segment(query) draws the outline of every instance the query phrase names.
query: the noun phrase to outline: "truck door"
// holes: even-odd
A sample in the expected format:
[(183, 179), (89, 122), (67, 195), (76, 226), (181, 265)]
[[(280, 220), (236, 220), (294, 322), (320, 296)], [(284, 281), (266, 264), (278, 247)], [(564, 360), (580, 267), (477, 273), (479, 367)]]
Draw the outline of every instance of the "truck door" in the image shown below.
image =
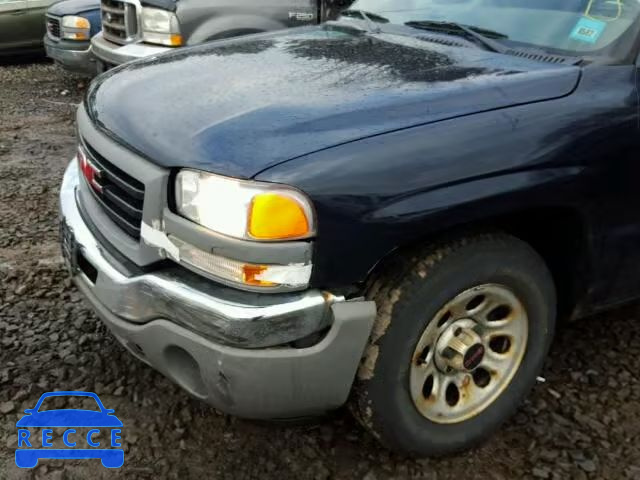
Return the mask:
[(5, 50), (9, 50), (22, 47), (26, 42), (29, 37), (23, 29), (22, 22), (25, 19), (27, 11), (27, 4), (26, 0), (0, 0), (0, 49)]
[(640, 297), (640, 271), (638, 264), (640, 257), (640, 193), (637, 180), (640, 176), (640, 164), (637, 159), (640, 148), (639, 106), (638, 97), (640, 62), (640, 55), (635, 66), (609, 69), (616, 74), (608, 77), (616, 87), (611, 89), (611, 110), (606, 115), (603, 125), (607, 125), (607, 130), (601, 131), (599, 143), (593, 142), (590, 148), (595, 151), (594, 145), (601, 145), (600, 157), (603, 164), (615, 163), (615, 168), (602, 168), (606, 175), (595, 175), (594, 184), (596, 193), (592, 197), (594, 217), (598, 223), (594, 230), (601, 233), (595, 239), (600, 248), (596, 255), (595, 283), (591, 289), (596, 305), (616, 304)]

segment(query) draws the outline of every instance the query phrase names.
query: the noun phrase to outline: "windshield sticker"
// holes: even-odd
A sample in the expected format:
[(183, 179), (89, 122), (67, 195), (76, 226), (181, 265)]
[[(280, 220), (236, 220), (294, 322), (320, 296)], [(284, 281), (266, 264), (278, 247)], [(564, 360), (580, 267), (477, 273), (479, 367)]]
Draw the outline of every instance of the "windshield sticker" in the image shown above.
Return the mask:
[(576, 40), (593, 44), (597, 42), (607, 25), (606, 22), (602, 21), (583, 17), (578, 22), (571, 33), (569, 38)]
[(606, 22), (618, 20), (622, 14), (624, 6), (622, 0), (607, 0), (603, 2), (595, 2), (594, 0), (590, 0), (585, 13), (584, 16), (591, 19), (598, 19)]

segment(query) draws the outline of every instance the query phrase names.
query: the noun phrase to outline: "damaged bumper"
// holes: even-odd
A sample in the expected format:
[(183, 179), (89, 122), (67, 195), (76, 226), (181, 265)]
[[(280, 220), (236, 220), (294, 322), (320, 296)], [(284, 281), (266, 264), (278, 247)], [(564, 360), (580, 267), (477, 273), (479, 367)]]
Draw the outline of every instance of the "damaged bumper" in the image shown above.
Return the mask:
[[(338, 407), (346, 401), (375, 316), (374, 302), (349, 301), (315, 290), (274, 295), (239, 292), (192, 276), (182, 277), (173, 269), (128, 276), (99, 243), (81, 216), (76, 197), (79, 178), (77, 166), (73, 161), (66, 171), (61, 191), (62, 247), (76, 284), (114, 335), (132, 354), (160, 371), (197, 397), (228, 413), (250, 418), (289, 418), (315, 414)], [(306, 348), (295, 348), (289, 345), (318, 333), (318, 342)]]
[(46, 34), (44, 38), (44, 43), (47, 56), (51, 58), (67, 70), (76, 73), (87, 75), (95, 75), (96, 69), (95, 57), (93, 56), (89, 42), (63, 41), (54, 41)]

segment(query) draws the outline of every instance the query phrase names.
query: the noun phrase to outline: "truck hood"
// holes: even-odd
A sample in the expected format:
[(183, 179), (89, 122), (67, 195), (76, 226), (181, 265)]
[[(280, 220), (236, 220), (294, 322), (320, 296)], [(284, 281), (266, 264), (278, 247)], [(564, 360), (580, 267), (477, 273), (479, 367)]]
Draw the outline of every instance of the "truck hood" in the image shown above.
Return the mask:
[(471, 47), (452, 47), (440, 45), (419, 37), (393, 34), (369, 35), (332, 26), (324, 26), (256, 36), (193, 47), (132, 63), (108, 73), (94, 82), (87, 95), (86, 108), (93, 122), (115, 140), (162, 167), (189, 167), (242, 178), (249, 178), (274, 165), (319, 150), (383, 133), (479, 112), (565, 96), (575, 88), (580, 76), (580, 67), (545, 63), (494, 53)]
[(100, 7), (100, 0), (65, 0), (67, 1), (55, 3), (48, 8), (48, 13), (56, 16), (73, 15), (92, 10), (98, 10)]
[(142, 0), (141, 3), (144, 6), (159, 8), (171, 11), (175, 11), (177, 8), (177, 2), (180, 0)]

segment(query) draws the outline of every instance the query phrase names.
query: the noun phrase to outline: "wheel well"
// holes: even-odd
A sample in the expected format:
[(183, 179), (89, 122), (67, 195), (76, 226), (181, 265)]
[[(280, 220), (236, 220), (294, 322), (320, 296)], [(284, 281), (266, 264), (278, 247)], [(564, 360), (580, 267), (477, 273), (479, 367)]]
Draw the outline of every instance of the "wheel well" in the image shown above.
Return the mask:
[(559, 315), (563, 317), (579, 314), (576, 308), (585, 292), (588, 269), (588, 236), (586, 224), (578, 213), (570, 208), (546, 208), (523, 210), (506, 215), (470, 223), (435, 234), (394, 251), (376, 265), (369, 275), (383, 268), (387, 268), (394, 258), (421, 248), (428, 244), (435, 244), (457, 238), (483, 233), (501, 231), (523, 240), (539, 253), (546, 263), (553, 277), (557, 292)]
[(561, 316), (571, 315), (578, 303), (587, 286), (585, 280), (588, 270), (588, 235), (585, 223), (579, 214), (574, 210), (563, 208), (544, 208), (521, 211), (511, 215), (495, 219), (491, 222), (497, 228), (523, 240), (533, 247), (544, 259), (553, 276), (557, 291), (559, 312)]

